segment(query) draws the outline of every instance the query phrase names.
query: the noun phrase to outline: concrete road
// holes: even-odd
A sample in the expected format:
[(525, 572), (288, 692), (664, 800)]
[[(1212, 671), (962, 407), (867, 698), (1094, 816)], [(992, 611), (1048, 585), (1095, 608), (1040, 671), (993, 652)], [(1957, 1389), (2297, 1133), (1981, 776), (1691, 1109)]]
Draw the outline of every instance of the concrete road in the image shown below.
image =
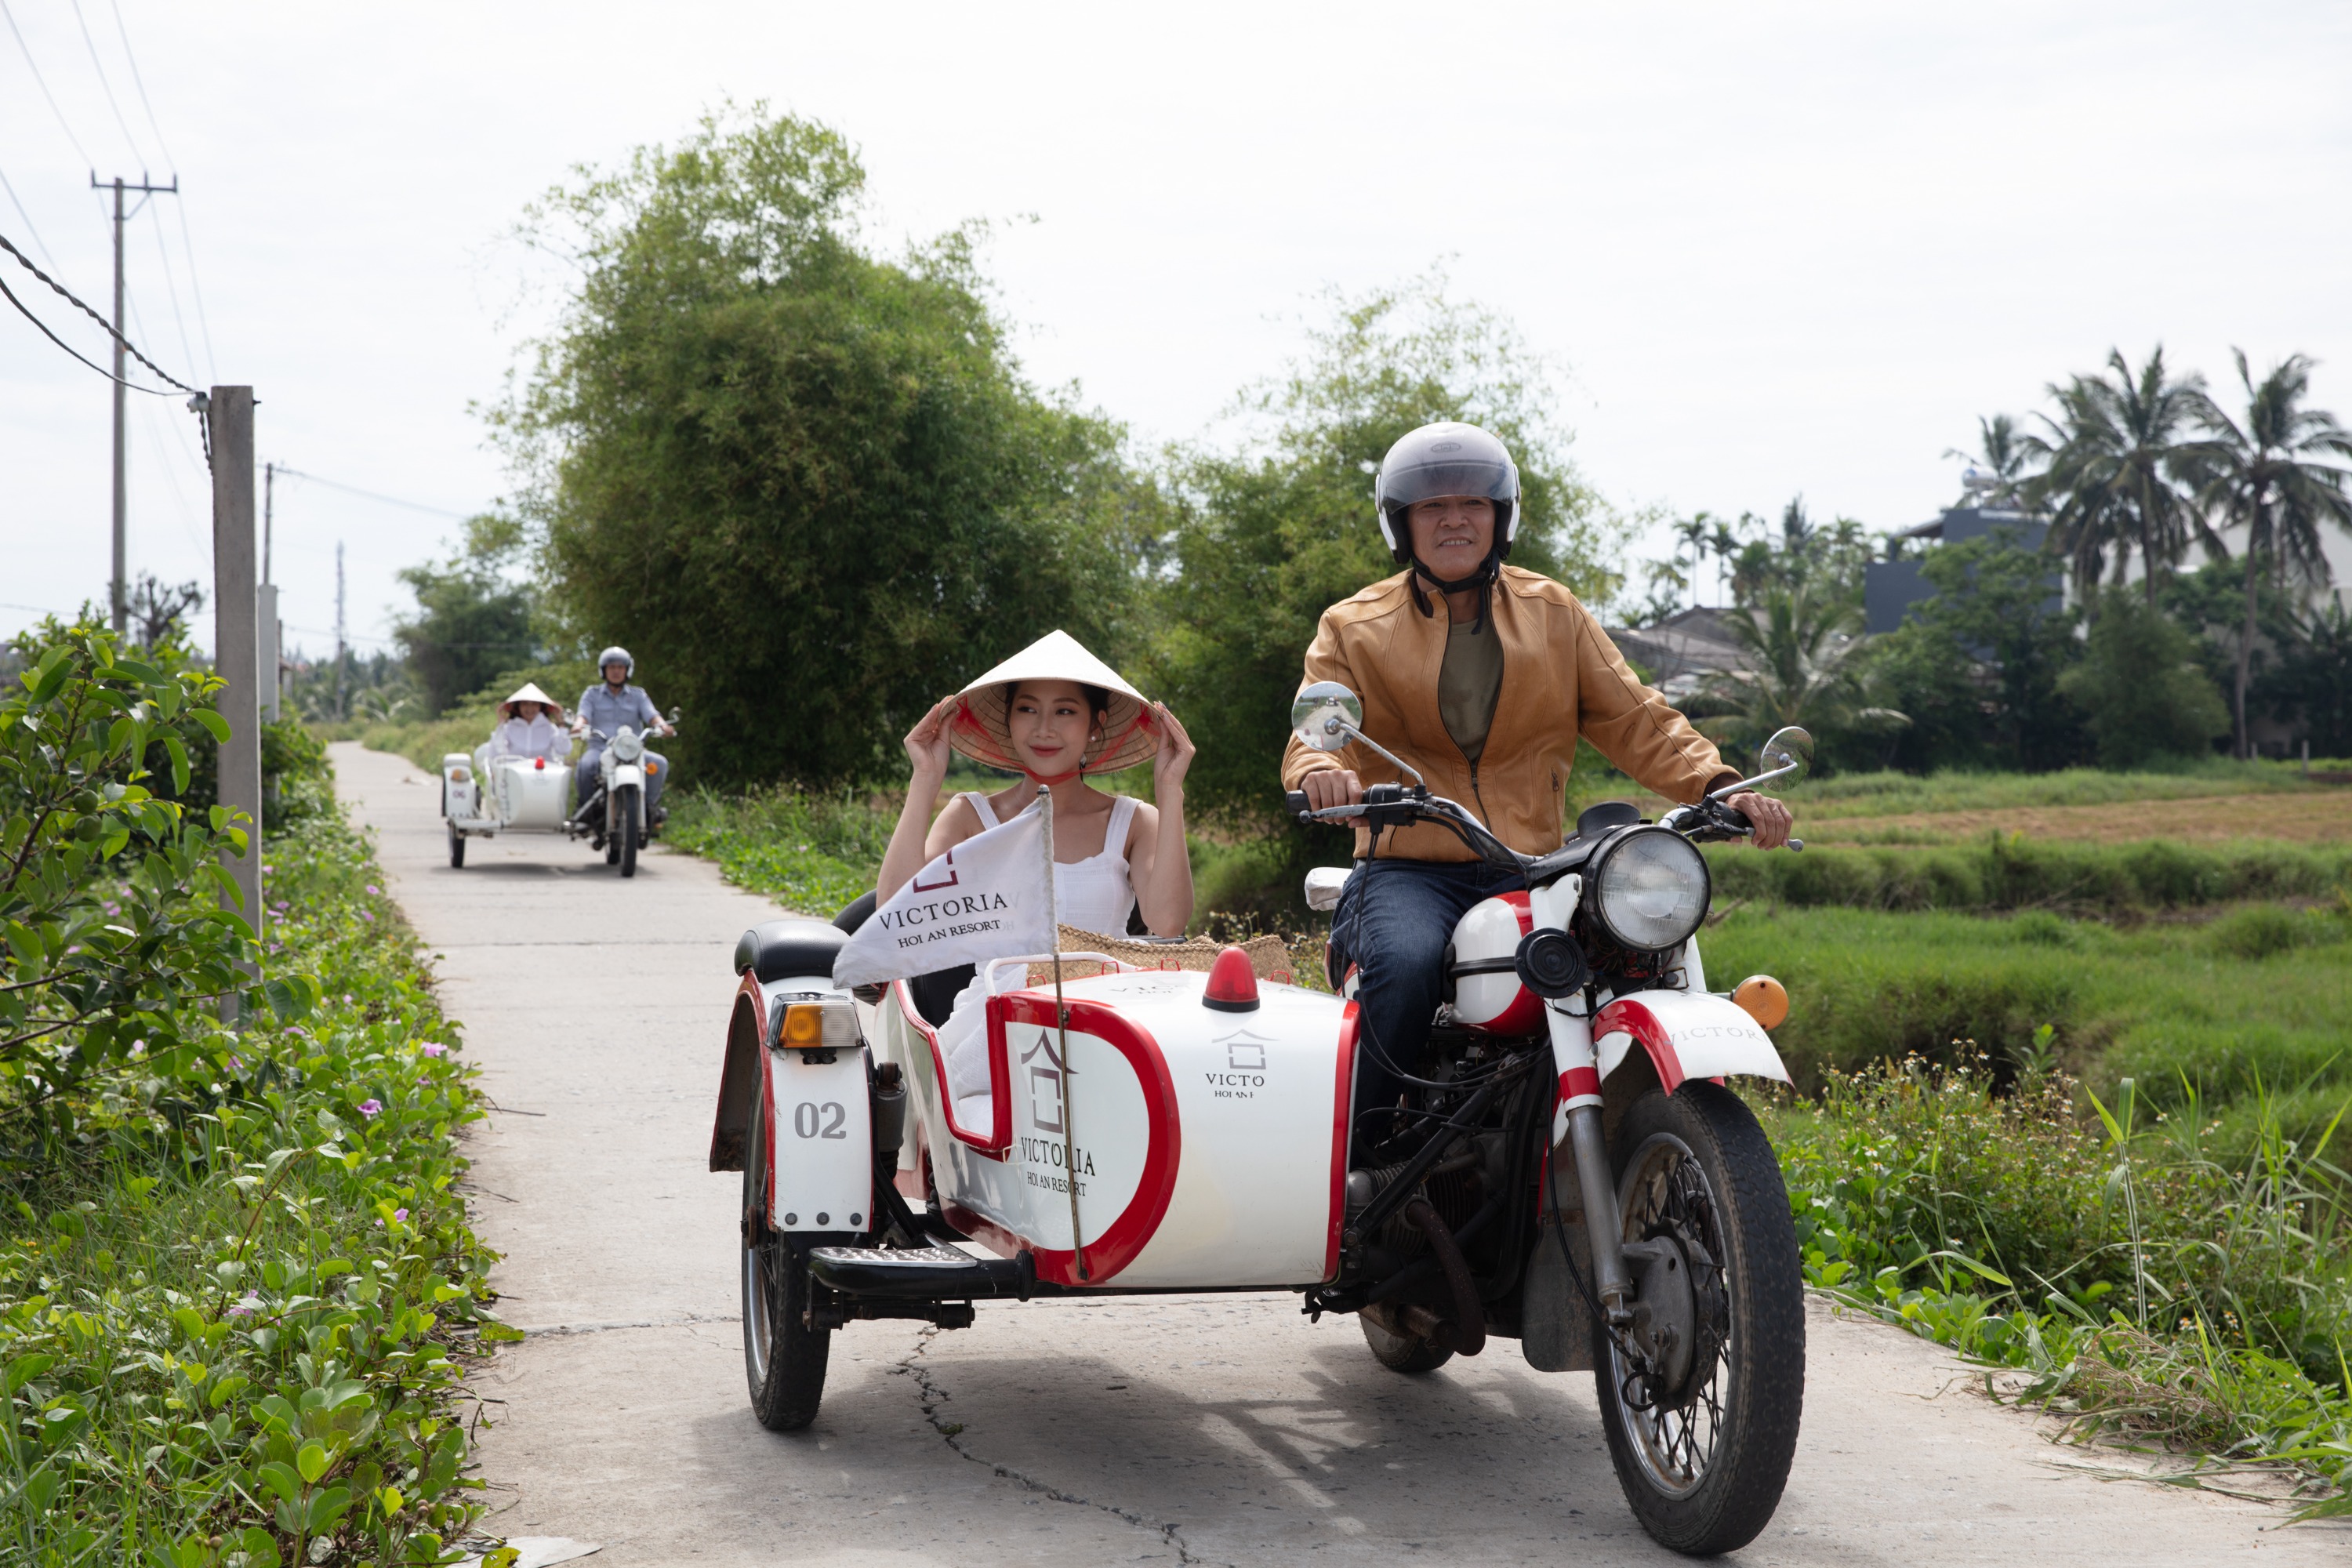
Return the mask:
[[(654, 852), (625, 883), (582, 847), (542, 837), (474, 844), (463, 871), (448, 868), (434, 782), (399, 759), (342, 744), (332, 751), (343, 798), (374, 831), (390, 887), (436, 955), (444, 1000), (500, 1110), (472, 1141), (478, 1226), (506, 1258), (495, 1272), (507, 1318), (530, 1331), (479, 1381), (495, 1420), (479, 1450), (502, 1532), (597, 1541), (609, 1564), (851, 1564), (1673, 1562), (1632, 1522), (1607, 1459), (1590, 1377), (1531, 1373), (1508, 1340), (1420, 1379), (1382, 1370), (1346, 1318), (1307, 1324), (1288, 1295), (984, 1305), (972, 1330), (859, 1323), (836, 1333), (824, 1412), (808, 1432), (783, 1437), (760, 1429), (747, 1407), (737, 1315), (735, 1178), (705, 1170), (735, 936), (778, 911), (690, 858)], [(2103, 1482), (2070, 1466), (2124, 1462), (2050, 1444), (2029, 1418), (1970, 1393), (1966, 1373), (1923, 1341), (1814, 1309), (1803, 1441), (1778, 1519), (1737, 1562), (1800, 1564), (2343, 1563), (2352, 1534), (2330, 1526), (2278, 1529), (2284, 1514), (2263, 1505), (2127, 1480)]]

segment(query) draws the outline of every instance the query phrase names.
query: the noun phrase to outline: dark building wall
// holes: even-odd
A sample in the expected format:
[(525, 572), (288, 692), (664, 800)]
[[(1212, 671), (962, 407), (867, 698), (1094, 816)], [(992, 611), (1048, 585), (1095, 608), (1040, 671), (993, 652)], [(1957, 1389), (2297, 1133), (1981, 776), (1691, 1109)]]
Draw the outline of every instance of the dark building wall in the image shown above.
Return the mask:
[[(1872, 562), (1865, 569), (1864, 598), (1867, 633), (1876, 635), (1898, 629), (1911, 605), (1937, 592), (1923, 575), (1918, 560)], [(1908, 537), (1954, 543), (1981, 538), (2000, 529), (2012, 530), (2021, 547), (2040, 550), (2049, 526), (2013, 510), (1970, 508), (1948, 508), (1938, 521), (1910, 531)], [(2051, 574), (2053, 611), (2063, 604), (2062, 575), (2054, 563)]]

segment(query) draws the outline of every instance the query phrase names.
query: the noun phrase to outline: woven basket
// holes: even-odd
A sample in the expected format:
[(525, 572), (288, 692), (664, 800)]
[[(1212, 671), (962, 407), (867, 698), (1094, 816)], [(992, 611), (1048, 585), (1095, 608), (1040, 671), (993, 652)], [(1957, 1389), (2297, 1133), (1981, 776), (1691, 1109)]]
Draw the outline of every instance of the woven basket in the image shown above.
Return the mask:
[[(1090, 932), (1065, 925), (1059, 927), (1059, 947), (1065, 952), (1102, 952), (1128, 970), (1208, 972), (1227, 945), (1201, 940), (1176, 943), (1149, 942)], [(1265, 934), (1237, 944), (1247, 953), (1255, 974), (1259, 979), (1280, 984), (1295, 984), (1292, 956), (1279, 937)], [(1092, 960), (1065, 961), (1065, 978), (1086, 978), (1106, 972), (1104, 965)]]

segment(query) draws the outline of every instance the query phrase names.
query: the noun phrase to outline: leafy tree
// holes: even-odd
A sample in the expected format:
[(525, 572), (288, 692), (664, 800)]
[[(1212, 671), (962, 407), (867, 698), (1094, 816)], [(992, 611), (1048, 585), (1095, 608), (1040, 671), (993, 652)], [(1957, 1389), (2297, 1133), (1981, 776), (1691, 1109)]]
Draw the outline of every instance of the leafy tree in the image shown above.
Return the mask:
[(140, 572), (127, 597), (128, 621), (137, 628), (136, 647), (155, 647), (174, 637), (185, 626), (188, 616), (202, 607), (206, 596), (200, 584), (193, 580), (175, 585), (165, 584), (151, 572)]
[(2015, 528), (1999, 528), (1982, 538), (1935, 546), (1922, 556), (1922, 572), (1937, 593), (1914, 605), (1904, 626), (1870, 645), (1869, 671), (1911, 723), (1895, 749), (1899, 764), (1920, 772), (1937, 766), (1993, 767), (2041, 771), (2076, 763), (2088, 749), (2080, 713), (2060, 688), (2060, 677), (2080, 657), (2073, 616), (2063, 606), (2048, 558), (2021, 545)]
[(522, 473), (570, 630), (590, 646), (616, 640), (699, 719), (696, 759), (716, 781), (836, 781), (890, 770), (895, 740), (931, 702), (1011, 650), (1059, 625), (1114, 661), (1132, 649), (1133, 575), (1159, 517), (1158, 492), (1122, 464), (1119, 429), (1035, 392), (1022, 379), (975, 263), (973, 229), (957, 230), (887, 260), (860, 246), (864, 172), (852, 147), (831, 128), (757, 107), (709, 119), (678, 146), (639, 148), (624, 165), (553, 192), (525, 218), (526, 236), (573, 256), (581, 273), (559, 323), (497, 424)]
[(2052, 548), (2067, 555), (2082, 602), (2093, 616), (2105, 560), (2112, 551), (2118, 584), (2135, 549), (2142, 561), (2147, 604), (2156, 605), (2160, 579), (2183, 558), (2192, 536), (2203, 532), (2202, 521), (2189, 495), (2203, 450), (2194, 437), (2212, 411), (2200, 374), (2171, 379), (2158, 345), (2136, 374), (2118, 350), (2110, 350), (2108, 375), (2074, 376), (2066, 385), (2048, 388), (2060, 408), (2056, 420), (2044, 419), (2052, 437), (2028, 437), (2023, 444), (2047, 465), (2022, 490), (2030, 503), (2053, 513)]
[(2126, 598), (2110, 605), (2088, 630), (2083, 660), (2060, 676), (2060, 689), (2083, 710), (2103, 767), (2128, 770), (2160, 758), (2204, 755), (2212, 741), (2230, 731), (2230, 715), (2212, 679), (2197, 659), (2197, 639), (2160, 611)]
[(2301, 635), (2282, 644), (2278, 666), (2254, 686), (2254, 695), (2276, 719), (2304, 726), (2313, 751), (2328, 757), (2352, 757), (2352, 616), (2340, 603), (2313, 613), (2299, 629)]
[(2256, 385), (2242, 350), (2232, 352), (2248, 402), (2242, 425), (2209, 404), (2210, 439), (2200, 453), (2200, 503), (2231, 526), (2244, 526), (2244, 604), (2231, 696), (2235, 755), (2252, 756), (2247, 701), (2257, 633), (2262, 584), (2324, 584), (2329, 576), (2320, 535), (2324, 524), (2352, 530), (2352, 495), (2347, 492), (2347, 470), (2320, 459), (2352, 456), (2352, 434), (2330, 412), (2305, 407), (2312, 361), (2301, 354), (2291, 355)]
[(1506, 320), (1446, 298), (1443, 278), (1428, 277), (1353, 300), (1333, 297), (1333, 320), (1311, 333), (1307, 353), (1280, 381), (1244, 395), (1239, 410), (1255, 424), (1261, 438), (1240, 451), (1186, 450), (1173, 458), (1181, 510), (1172, 542), (1172, 574), (1158, 591), (1162, 629), (1149, 668), (1201, 748), (1188, 784), (1188, 809), (1245, 832), (1280, 828), (1279, 761), (1304, 653), (1325, 608), (1398, 570), (1381, 540), (1371, 505), (1372, 476), (1391, 444), (1431, 420), (1463, 419), (1491, 430), (1508, 446), (1520, 469), (1525, 511), (1510, 562), (1557, 577), (1591, 604), (1606, 601), (1618, 582), (1601, 563), (1612, 530), (1565, 455), (1569, 437), (1549, 424), (1543, 372)]
[(1769, 588), (1753, 609), (1728, 615), (1722, 624), (1750, 656), (1751, 668), (1722, 674), (1710, 681), (1695, 707), (1703, 731), (1744, 752), (1786, 725), (1804, 726), (1827, 743), (1847, 731), (1885, 731), (1902, 727), (1908, 720), (1897, 710), (1869, 704), (1864, 693), (1861, 608), (1832, 584), (1822, 590), (1805, 585)]
[(441, 566), (421, 565), (403, 569), (397, 575), (417, 596), (419, 615), (395, 624), (394, 635), (429, 713), (441, 713), (501, 671), (529, 661), (537, 645), (532, 633), (534, 594), (509, 581), (504, 571), (521, 551), (521, 526), (513, 519), (486, 514), (468, 521), (461, 551)]

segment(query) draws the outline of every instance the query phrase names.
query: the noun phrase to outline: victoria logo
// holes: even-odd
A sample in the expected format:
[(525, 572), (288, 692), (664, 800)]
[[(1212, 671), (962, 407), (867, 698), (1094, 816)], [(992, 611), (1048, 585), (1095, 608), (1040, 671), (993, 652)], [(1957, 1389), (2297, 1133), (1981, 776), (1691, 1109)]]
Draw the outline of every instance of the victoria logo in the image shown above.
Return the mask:
[(1032, 1100), (1032, 1122), (1041, 1131), (1060, 1132), (1065, 1130), (1064, 1113), (1066, 1065), (1054, 1051), (1049, 1034), (1041, 1029), (1036, 1045), (1022, 1055), (1020, 1061), (1026, 1068)]
[(1204, 1082), (1213, 1089), (1214, 1098), (1242, 1100), (1255, 1098), (1255, 1091), (1265, 1087), (1270, 1039), (1244, 1029), (1215, 1039), (1213, 1044), (1223, 1046), (1226, 1057), (1225, 1070), (1208, 1069), (1203, 1072)]
[(959, 875), (953, 868), (953, 851), (951, 847), (942, 857), (943, 879), (928, 883), (922, 879), (922, 873), (919, 871), (911, 884), (912, 891), (928, 892), (958, 886)]

